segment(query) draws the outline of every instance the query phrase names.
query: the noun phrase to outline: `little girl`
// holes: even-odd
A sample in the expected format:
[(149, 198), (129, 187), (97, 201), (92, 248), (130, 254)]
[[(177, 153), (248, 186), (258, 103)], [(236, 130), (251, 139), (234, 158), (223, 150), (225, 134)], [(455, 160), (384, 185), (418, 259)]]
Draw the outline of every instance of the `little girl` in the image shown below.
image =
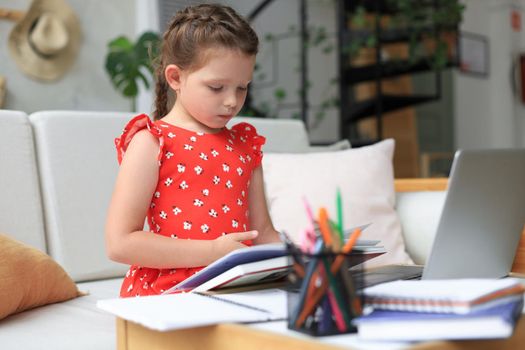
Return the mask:
[[(157, 71), (155, 122), (146, 115), (139, 115), (128, 123), (120, 137), (115, 140), (120, 168), (108, 213), (106, 228), (106, 245), (108, 256), (113, 260), (131, 265), (121, 287), (121, 297), (159, 294), (197, 272), (203, 267), (233, 250), (259, 243), (279, 242), (279, 237), (270, 220), (264, 193), (261, 163), (262, 155), (261, 148), (266, 139), (258, 135), (254, 127), (246, 123), (240, 123), (229, 129), (225, 126), (240, 110), (246, 98), (248, 84), (251, 80), (258, 48), (258, 38), (248, 23), (228, 6), (206, 4), (187, 8), (177, 13), (163, 36), (160, 60)], [(146, 217), (151, 232), (142, 231)]]

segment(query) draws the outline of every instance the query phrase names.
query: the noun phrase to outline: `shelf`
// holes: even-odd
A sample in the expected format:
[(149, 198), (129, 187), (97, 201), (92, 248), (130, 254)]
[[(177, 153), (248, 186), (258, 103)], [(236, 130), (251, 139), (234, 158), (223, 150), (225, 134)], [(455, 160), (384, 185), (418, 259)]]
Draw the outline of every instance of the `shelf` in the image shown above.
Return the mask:
[[(379, 42), (382, 44), (388, 44), (408, 42), (411, 38), (412, 30), (409, 28), (382, 28), (379, 35)], [(343, 43), (350, 43), (355, 40), (363, 42), (369, 38), (375, 36), (375, 31), (368, 29), (354, 29), (350, 30), (347, 30), (342, 33), (342, 37)], [(434, 27), (427, 27), (419, 30), (419, 38), (423, 37), (426, 35), (434, 35), (435, 29)], [(441, 27), (440, 29), (442, 32), (451, 31), (457, 31), (457, 26)]]
[[(434, 71), (427, 60), (422, 59), (421, 61), (411, 64), (407, 61), (390, 61), (382, 62), (380, 75), (381, 79), (391, 77), (421, 72)], [(344, 77), (345, 81), (349, 84), (352, 85), (376, 79), (377, 75), (377, 64), (371, 64), (363, 66), (345, 68)], [(449, 62), (446, 67), (447, 68), (453, 67), (457, 65), (455, 62)]]
[(381, 96), (357, 102), (351, 105), (349, 109), (349, 115), (346, 119), (346, 123), (352, 123), (376, 115), (376, 105), (379, 99), (381, 99), (382, 105), (382, 114), (387, 112), (409, 107), (411, 106), (428, 102), (439, 99), (436, 95), (381, 95)]
[[(382, 139), (382, 118), (386, 113), (437, 100), (441, 97), (441, 71), (458, 65), (459, 60), (457, 46), (458, 24), (437, 25), (434, 16), (438, 10), (443, 11), (449, 4), (434, 0), (414, 0), (411, 9), (417, 11), (418, 21), (400, 22), (403, 18), (404, 9), (402, 2), (387, 0), (338, 0), (339, 76), (341, 118), (340, 122), (342, 139), (349, 135), (359, 137), (359, 128), (354, 124), (358, 121), (367, 118), (372, 118), (376, 120), (378, 138)], [(433, 92), (410, 94), (406, 95), (393, 94), (385, 93), (383, 82), (390, 84), (393, 78), (429, 72), (433, 78), (435, 87)], [(377, 96), (362, 101), (354, 101), (357, 85), (366, 82), (371, 83), (370, 88), (378, 87)], [(443, 68), (435, 69), (433, 51), (441, 48), (435, 40), (444, 41), (447, 45), (447, 63)], [(423, 56), (414, 56), (412, 60), (408, 58), (411, 42), (415, 40), (426, 51), (419, 51)], [(352, 57), (356, 49), (363, 47), (370, 48), (362, 52), (362, 56)], [(364, 14), (365, 23), (354, 22), (356, 13), (361, 21)], [(358, 88), (369, 89), (362, 86)]]
[[(395, 5), (389, 4), (390, 0), (359, 0), (357, 1), (346, 1), (349, 2), (345, 5), (350, 12), (354, 12), (358, 7), (362, 7), (369, 12), (378, 12), (384, 14), (394, 14), (398, 12), (398, 10)], [(433, 0), (418, 0), (417, 3), (419, 5), (423, 5), (430, 6), (434, 4)]]

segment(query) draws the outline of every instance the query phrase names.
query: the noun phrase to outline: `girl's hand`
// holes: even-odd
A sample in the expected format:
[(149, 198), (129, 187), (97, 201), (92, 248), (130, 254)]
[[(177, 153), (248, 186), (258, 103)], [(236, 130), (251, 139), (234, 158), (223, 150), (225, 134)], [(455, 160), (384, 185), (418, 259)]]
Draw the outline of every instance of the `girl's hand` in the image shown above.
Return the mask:
[(245, 248), (247, 246), (241, 242), (243, 241), (255, 239), (258, 235), (258, 231), (247, 231), (245, 232), (238, 232), (227, 234), (215, 239), (212, 246), (213, 254), (217, 259), (229, 253), (234, 250), (241, 248)]

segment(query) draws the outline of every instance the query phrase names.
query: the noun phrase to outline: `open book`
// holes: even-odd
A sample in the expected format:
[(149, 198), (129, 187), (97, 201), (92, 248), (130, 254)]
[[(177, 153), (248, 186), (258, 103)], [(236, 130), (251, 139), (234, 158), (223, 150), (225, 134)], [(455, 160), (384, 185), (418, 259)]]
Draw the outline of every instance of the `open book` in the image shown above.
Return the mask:
[(164, 292), (163, 294), (169, 294), (182, 291), (190, 291), (200, 287), (197, 291), (204, 291), (214, 289), (220, 287), (224, 288), (261, 282), (275, 281), (285, 276), (289, 265), (286, 257), (287, 253), (285, 244), (280, 243), (272, 243), (253, 246), (240, 249), (234, 251), (217, 260), (197, 273)]
[[(274, 282), (281, 280), (287, 275), (290, 264), (287, 254), (286, 246), (281, 243), (270, 243), (239, 249), (232, 252), (217, 260), (192, 276), (167, 290), (162, 294), (169, 294), (178, 292), (195, 291), (201, 292), (205, 291)], [(352, 266), (385, 253), (384, 247), (374, 246), (378, 242), (358, 241), (356, 249), (352, 254), (355, 258)]]

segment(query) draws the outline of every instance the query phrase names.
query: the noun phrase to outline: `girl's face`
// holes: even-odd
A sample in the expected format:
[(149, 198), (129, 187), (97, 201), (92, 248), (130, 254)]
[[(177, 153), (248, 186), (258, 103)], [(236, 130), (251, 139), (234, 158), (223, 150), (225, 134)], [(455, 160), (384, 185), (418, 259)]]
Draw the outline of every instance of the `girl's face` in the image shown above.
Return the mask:
[(197, 70), (187, 71), (178, 70), (179, 78), (175, 85), (169, 83), (176, 91), (177, 96), (174, 108), (168, 115), (176, 119), (179, 125), (191, 128), (192, 130), (210, 133), (216, 132), (223, 128), (241, 109), (245, 101), (248, 85), (251, 81), (255, 63), (255, 56), (248, 56), (235, 50), (220, 48), (214, 48), (205, 53), (205, 64)]

